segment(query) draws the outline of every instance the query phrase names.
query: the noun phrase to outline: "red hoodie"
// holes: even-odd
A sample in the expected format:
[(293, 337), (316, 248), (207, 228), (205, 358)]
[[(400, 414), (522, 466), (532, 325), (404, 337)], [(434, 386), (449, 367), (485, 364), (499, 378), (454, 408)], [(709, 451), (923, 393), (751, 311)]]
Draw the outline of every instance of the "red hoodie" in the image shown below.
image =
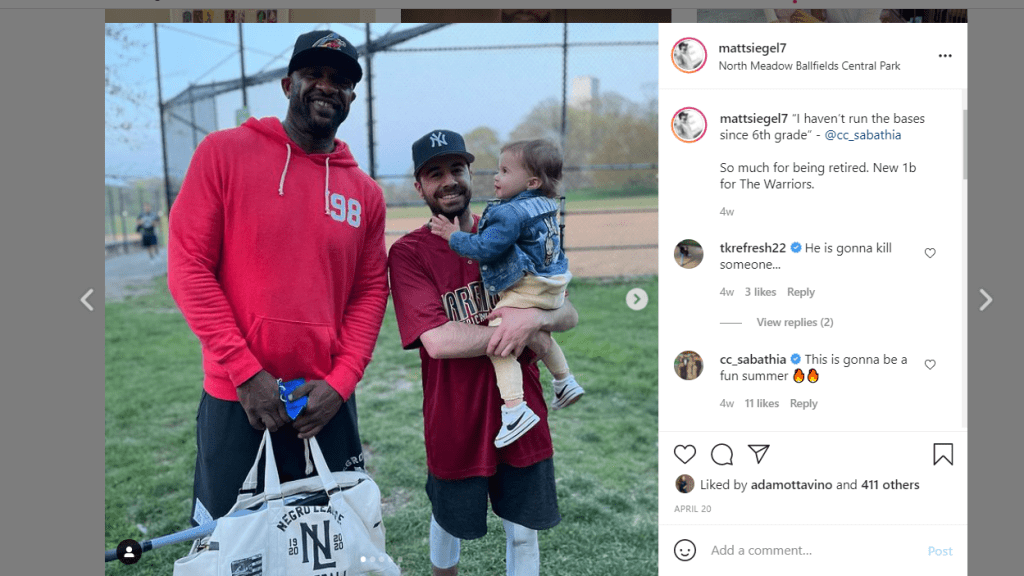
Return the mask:
[(277, 118), (250, 119), (240, 127), (209, 134), (197, 148), (169, 218), (168, 283), (171, 293), (202, 346), (205, 391), (222, 400), (237, 400), (236, 388), (263, 368), (276, 378), (324, 379), (347, 400), (364, 373), (381, 326), (388, 295), (384, 236), (385, 207), (381, 188), (359, 169), (346, 144), (336, 139), (334, 153), (307, 154), (289, 138)]

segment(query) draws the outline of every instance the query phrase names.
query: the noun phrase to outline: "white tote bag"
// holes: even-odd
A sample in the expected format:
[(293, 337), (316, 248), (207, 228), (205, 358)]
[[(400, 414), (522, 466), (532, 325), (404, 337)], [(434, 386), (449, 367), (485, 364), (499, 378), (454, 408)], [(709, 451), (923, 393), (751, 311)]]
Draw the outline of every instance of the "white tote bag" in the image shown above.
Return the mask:
[[(243, 491), (255, 491), (260, 455), (266, 451), (265, 493), (251, 496), (241, 495), (227, 515), (218, 520), (212, 535), (195, 542), (190, 553), (174, 563), (173, 576), (343, 576), (364, 575), (399, 576), (400, 569), (385, 552), (385, 533), (381, 516), (379, 488), (367, 474), (360, 472), (330, 472), (315, 438), (310, 439), (309, 445), (318, 476), (281, 484), (269, 431), (265, 431), (259, 452), (243, 486)], [(303, 505), (302, 501), (319, 494), (329, 501), (327, 505)]]

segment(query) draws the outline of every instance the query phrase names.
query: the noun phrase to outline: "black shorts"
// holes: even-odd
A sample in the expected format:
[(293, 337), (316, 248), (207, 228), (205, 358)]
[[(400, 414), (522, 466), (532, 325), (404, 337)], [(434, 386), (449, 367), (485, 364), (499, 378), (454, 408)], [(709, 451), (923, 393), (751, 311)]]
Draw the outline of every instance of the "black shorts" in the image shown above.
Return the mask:
[(157, 237), (154, 229), (145, 229), (145, 227), (142, 231), (142, 245), (146, 247), (157, 244)]
[[(239, 402), (218, 399), (203, 391), (197, 415), (197, 452), (191, 522), (196, 526), (196, 504), (197, 498), (213, 519), (222, 518), (234, 504), (247, 474), (253, 463), (264, 433), (253, 428)], [(326, 424), (316, 436), (327, 463), (332, 472), (362, 469), (364, 465), (362, 449), (358, 432), (355, 398), (354, 393), (330, 422)], [(290, 425), (270, 434), (281, 483), (316, 475), (315, 471), (309, 475), (305, 474), (305, 450), (303, 442)], [(263, 492), (264, 458), (260, 460), (257, 493)]]
[(484, 536), (487, 531), (487, 501), (489, 496), (494, 514), (506, 520), (536, 530), (544, 530), (555, 526), (562, 520), (558, 510), (553, 462), (550, 458), (524, 468), (518, 468), (503, 464), (499, 464), (495, 475), (490, 477), (475, 477), (459, 480), (442, 480), (428, 473), (426, 492), (432, 504), (432, 512), (438, 524), (447, 532), (460, 539), (471, 540)]

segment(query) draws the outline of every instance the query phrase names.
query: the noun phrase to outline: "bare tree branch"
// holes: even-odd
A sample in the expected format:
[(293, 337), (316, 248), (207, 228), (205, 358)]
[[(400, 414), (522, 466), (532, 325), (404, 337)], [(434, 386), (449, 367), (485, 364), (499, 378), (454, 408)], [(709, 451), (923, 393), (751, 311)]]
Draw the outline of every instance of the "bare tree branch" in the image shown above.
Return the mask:
[(105, 92), (106, 104), (105, 127), (106, 136), (127, 144), (135, 146), (140, 145), (133, 131), (152, 128), (152, 122), (140, 120), (139, 109), (152, 107), (153, 103), (153, 96), (140, 87), (138, 78), (126, 78), (123, 71), (130, 65), (140, 61), (148, 54), (149, 43), (137, 39), (144, 24), (108, 24), (105, 27), (106, 56), (105, 61)]

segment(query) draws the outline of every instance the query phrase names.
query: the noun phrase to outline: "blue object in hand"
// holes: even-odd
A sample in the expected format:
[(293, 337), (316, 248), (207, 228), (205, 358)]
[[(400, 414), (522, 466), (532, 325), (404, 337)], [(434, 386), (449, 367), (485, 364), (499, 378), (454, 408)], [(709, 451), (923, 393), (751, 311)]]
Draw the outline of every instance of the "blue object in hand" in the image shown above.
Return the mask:
[(308, 401), (308, 396), (303, 396), (291, 401), (288, 400), (289, 395), (306, 381), (301, 378), (285, 382), (279, 381), (280, 399), (285, 403), (287, 412), (290, 418), (294, 420), (306, 405)]

